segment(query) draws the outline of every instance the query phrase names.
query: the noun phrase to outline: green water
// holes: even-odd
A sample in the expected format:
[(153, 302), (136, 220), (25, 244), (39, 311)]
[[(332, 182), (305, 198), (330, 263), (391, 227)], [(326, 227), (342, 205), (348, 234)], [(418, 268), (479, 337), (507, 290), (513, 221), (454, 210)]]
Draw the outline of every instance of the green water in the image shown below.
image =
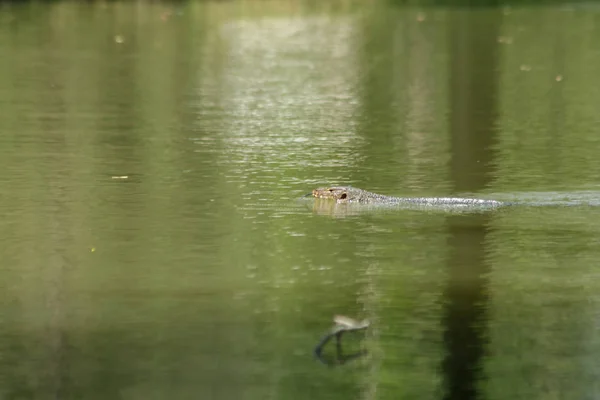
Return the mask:
[[(404, 8), (381, 2), (300, 2), (80, 3), (60, 2), (0, 5), (0, 399), (596, 399), (600, 394), (599, 276), (600, 248), (600, 137), (598, 133), (600, 9), (568, 6), (484, 9)], [(346, 183), (382, 194), (405, 196), (463, 196), (551, 203), (546, 206), (520, 206), (479, 213), (432, 212), (425, 210), (349, 211), (299, 198), (317, 186)], [(372, 320), (367, 336), (347, 334), (345, 351), (368, 350), (368, 355), (334, 368), (319, 363), (311, 352), (337, 313)]]

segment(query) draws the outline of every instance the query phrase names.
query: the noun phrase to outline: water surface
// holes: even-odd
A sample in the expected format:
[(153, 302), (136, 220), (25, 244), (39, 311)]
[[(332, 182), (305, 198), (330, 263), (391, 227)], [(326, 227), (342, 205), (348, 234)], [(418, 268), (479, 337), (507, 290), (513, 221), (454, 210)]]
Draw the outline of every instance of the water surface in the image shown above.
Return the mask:
[[(4, 5), (0, 19), (0, 237), (1, 241), (0, 398), (251, 399), (366, 398), (473, 399), (597, 399), (600, 350), (597, 319), (598, 293), (600, 166), (595, 83), (599, 67), (597, 10), (562, 7), (461, 9), (397, 7), (383, 2), (368, 7), (343, 1), (330, 6), (301, 2), (148, 4), (56, 2)], [(317, 186), (349, 184), (379, 193), (402, 196), (463, 196), (550, 203), (471, 213), (394, 210), (354, 212), (299, 198)], [(368, 350), (368, 355), (331, 369), (315, 360), (311, 351), (338, 313), (373, 321), (366, 337), (348, 335), (345, 351)]]

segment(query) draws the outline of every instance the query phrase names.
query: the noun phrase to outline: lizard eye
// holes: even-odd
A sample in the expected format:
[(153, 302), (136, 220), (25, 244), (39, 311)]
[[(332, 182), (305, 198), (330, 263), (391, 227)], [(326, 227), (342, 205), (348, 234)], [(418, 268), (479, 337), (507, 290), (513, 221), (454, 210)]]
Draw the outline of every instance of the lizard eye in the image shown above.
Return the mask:
[(340, 199), (345, 199), (347, 198), (347, 194), (345, 193), (343, 193), (340, 195)]

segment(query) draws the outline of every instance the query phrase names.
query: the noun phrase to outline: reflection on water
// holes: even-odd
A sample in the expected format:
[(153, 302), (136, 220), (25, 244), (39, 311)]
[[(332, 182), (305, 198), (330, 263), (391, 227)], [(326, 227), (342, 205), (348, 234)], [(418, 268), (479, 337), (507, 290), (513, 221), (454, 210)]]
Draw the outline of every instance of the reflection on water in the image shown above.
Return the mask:
[[(314, 353), (317, 359), (323, 363), (330, 366), (337, 365), (342, 365), (365, 356), (368, 352), (364, 350), (349, 352), (344, 352), (342, 342), (343, 336), (348, 337), (348, 333), (361, 332), (369, 328), (370, 324), (368, 320), (358, 321), (344, 316), (338, 315), (333, 318), (334, 322), (334, 326), (328, 333), (324, 335), (315, 348)], [(324, 352), (324, 347), (335, 337), (335, 356), (331, 357), (325, 357)]]
[[(423, 9), (337, 4), (265, 2), (258, 8), (247, 2), (168, 4), (13, 4), (3, 8), (0, 41), (4, 73), (0, 75), (1, 257), (0, 398), (250, 398), (373, 398), (466, 399), (597, 398), (600, 345), (597, 325), (598, 203), (597, 94), (594, 90), (600, 56), (583, 45), (594, 38), (594, 12), (558, 9)], [(345, 204), (303, 197), (309, 189), (333, 182), (401, 196), (464, 196), (516, 202), (520, 205), (485, 210), (386, 207)], [(351, 355), (369, 354), (329, 369), (314, 357), (314, 348), (336, 313), (365, 316), (372, 323), (366, 334), (345, 335), (342, 349), (330, 340), (322, 354), (337, 362)]]

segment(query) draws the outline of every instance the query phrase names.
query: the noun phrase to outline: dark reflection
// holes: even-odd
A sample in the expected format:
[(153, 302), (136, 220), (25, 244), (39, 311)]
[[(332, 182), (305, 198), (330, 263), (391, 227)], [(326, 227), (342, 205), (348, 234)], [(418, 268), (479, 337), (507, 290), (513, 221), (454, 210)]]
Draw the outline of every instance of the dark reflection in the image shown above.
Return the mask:
[[(457, 192), (468, 191), (472, 192), (482, 190), (489, 184), (493, 166), (493, 145), (495, 141), (495, 125), (497, 117), (497, 41), (502, 15), (499, 10), (457, 12), (452, 17), (450, 37), (452, 51), (450, 69), (450, 123), (452, 150), (451, 175)], [(443, 365), (446, 388), (445, 399), (457, 399), (466, 400), (484, 398), (478, 390), (478, 381), (482, 379), (481, 368), (486, 349), (486, 342), (488, 290), (488, 268), (485, 256), (486, 235), (490, 214), (474, 214), (448, 217), (449, 233), (448, 283), (443, 295), (446, 305), (443, 322), (445, 327), (444, 340), (447, 352)]]
[(489, 217), (485, 215), (473, 215), (471, 216), (453, 216), (448, 219), (449, 229), (449, 245), (450, 253), (448, 261), (449, 279), (444, 295), (446, 305), (443, 322), (445, 327), (444, 340), (447, 352), (443, 367), (447, 388), (445, 399), (479, 399), (483, 397), (477, 392), (477, 382), (483, 378), (480, 373), (486, 345), (486, 338), (488, 291), (488, 283), (487, 278), (488, 266), (486, 265), (484, 244), (486, 235), (486, 225)]
[(452, 14), (450, 29), (451, 50), (450, 65), (450, 127), (452, 156), (451, 161), (451, 176), (457, 191), (475, 191), (483, 189), (489, 184), (493, 165), (493, 146), (495, 142), (495, 126), (498, 115), (498, 47), (497, 38), (499, 34), (502, 14), (498, 9), (488, 11), (469, 11)]
[[(342, 334), (341, 333), (337, 334), (328, 334), (323, 337), (319, 343), (315, 348), (314, 353), (317, 359), (324, 364), (329, 366), (342, 365), (348, 362), (362, 357), (367, 354), (367, 350), (362, 350), (357, 352), (345, 354), (344, 353), (341, 341)], [(336, 339), (336, 352), (334, 358), (326, 357), (323, 354), (323, 348), (330, 340), (334, 335)]]

